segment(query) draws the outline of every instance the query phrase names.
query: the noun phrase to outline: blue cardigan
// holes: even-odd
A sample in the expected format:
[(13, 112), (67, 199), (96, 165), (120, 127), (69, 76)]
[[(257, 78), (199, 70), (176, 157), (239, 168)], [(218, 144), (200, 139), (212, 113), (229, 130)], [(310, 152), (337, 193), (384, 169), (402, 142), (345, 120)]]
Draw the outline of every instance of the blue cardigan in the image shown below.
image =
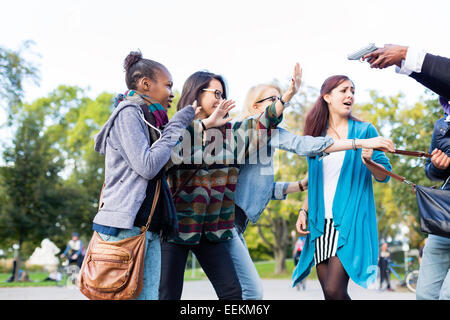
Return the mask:
[[(356, 283), (365, 288), (376, 279), (378, 256), (378, 234), (371, 173), (361, 161), (361, 149), (347, 150), (339, 178), (332, 208), (335, 227), (339, 232), (337, 248), (337, 255), (351, 279)], [(308, 226), (310, 232), (307, 237), (300, 259), (292, 277), (294, 286), (300, 281), (306, 278), (314, 264), (315, 240), (324, 233), (324, 223), (323, 170), (322, 161), (316, 156), (308, 158), (308, 205), (309, 209)], [(377, 130), (371, 123), (355, 121), (349, 118), (348, 131), (348, 138), (365, 139), (378, 136)], [(389, 160), (383, 152), (374, 150), (371, 160), (384, 166), (387, 170), (391, 171)], [(391, 177), (387, 176), (385, 180), (379, 182), (388, 182)]]

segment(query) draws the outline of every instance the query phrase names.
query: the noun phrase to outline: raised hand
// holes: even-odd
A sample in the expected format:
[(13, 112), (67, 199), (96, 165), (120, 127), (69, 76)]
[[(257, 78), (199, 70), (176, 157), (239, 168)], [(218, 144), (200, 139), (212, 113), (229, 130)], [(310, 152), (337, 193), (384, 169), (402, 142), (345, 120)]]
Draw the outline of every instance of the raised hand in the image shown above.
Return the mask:
[(229, 116), (229, 112), (236, 106), (235, 101), (231, 100), (222, 100), (218, 107), (217, 107), (209, 117), (203, 120), (202, 120), (206, 127), (206, 128), (219, 127), (232, 120), (232, 117)]
[(292, 98), (298, 91), (300, 87), (302, 78), (302, 69), (299, 63), (297, 62), (294, 68), (293, 76), (292, 77), (290, 86), (287, 90), (283, 95), (282, 99), (286, 102), (290, 101)]

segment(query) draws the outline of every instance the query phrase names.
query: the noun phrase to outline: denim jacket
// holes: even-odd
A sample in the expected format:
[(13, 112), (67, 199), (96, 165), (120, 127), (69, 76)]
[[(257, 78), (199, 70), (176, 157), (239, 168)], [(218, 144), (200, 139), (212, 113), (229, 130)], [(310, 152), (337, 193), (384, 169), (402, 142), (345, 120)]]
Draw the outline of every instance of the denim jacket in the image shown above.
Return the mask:
[[(242, 165), (240, 171), (238, 178), (235, 195), (235, 202), (245, 213), (247, 217), (252, 223), (256, 223), (262, 213), (268, 204), (270, 200), (281, 200), (286, 199), (285, 192), (288, 186), (289, 182), (274, 182), (273, 156), (275, 148), (295, 153), (300, 156), (313, 156), (317, 155), (322, 156), (325, 154), (324, 150), (334, 143), (333, 139), (329, 136), (323, 137), (301, 136), (296, 135), (282, 128), (278, 128), (273, 134), (268, 146), (267, 150), (261, 149), (259, 153), (265, 152), (270, 155), (266, 161), (261, 160), (256, 164), (251, 164), (247, 163)], [(246, 229), (244, 225), (242, 232)]]

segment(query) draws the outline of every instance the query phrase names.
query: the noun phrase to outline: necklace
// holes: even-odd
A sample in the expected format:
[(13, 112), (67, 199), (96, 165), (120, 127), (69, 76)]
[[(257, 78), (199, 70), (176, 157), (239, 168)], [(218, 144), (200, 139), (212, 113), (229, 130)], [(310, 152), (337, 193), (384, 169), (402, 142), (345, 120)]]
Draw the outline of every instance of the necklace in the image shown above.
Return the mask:
[(330, 126), (329, 129), (333, 130), (337, 136), (339, 140), (340, 139), (341, 139), (340, 135), (339, 134), (334, 128)]

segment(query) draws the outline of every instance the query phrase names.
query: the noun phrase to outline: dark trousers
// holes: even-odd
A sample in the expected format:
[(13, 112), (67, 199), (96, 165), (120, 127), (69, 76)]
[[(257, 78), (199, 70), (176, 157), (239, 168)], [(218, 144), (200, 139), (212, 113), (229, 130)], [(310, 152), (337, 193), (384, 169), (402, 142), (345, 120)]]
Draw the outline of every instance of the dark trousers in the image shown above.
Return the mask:
[(242, 293), (240, 284), (230, 255), (224, 242), (217, 243), (209, 241), (206, 237), (202, 236), (199, 244), (195, 245), (183, 245), (166, 242), (162, 242), (161, 253), (161, 276), (159, 292), (159, 300), (180, 300), (182, 294), (184, 278), (184, 273), (188, 256), (190, 250), (192, 250), (215, 290), (217, 295), (220, 300), (242, 300)]

